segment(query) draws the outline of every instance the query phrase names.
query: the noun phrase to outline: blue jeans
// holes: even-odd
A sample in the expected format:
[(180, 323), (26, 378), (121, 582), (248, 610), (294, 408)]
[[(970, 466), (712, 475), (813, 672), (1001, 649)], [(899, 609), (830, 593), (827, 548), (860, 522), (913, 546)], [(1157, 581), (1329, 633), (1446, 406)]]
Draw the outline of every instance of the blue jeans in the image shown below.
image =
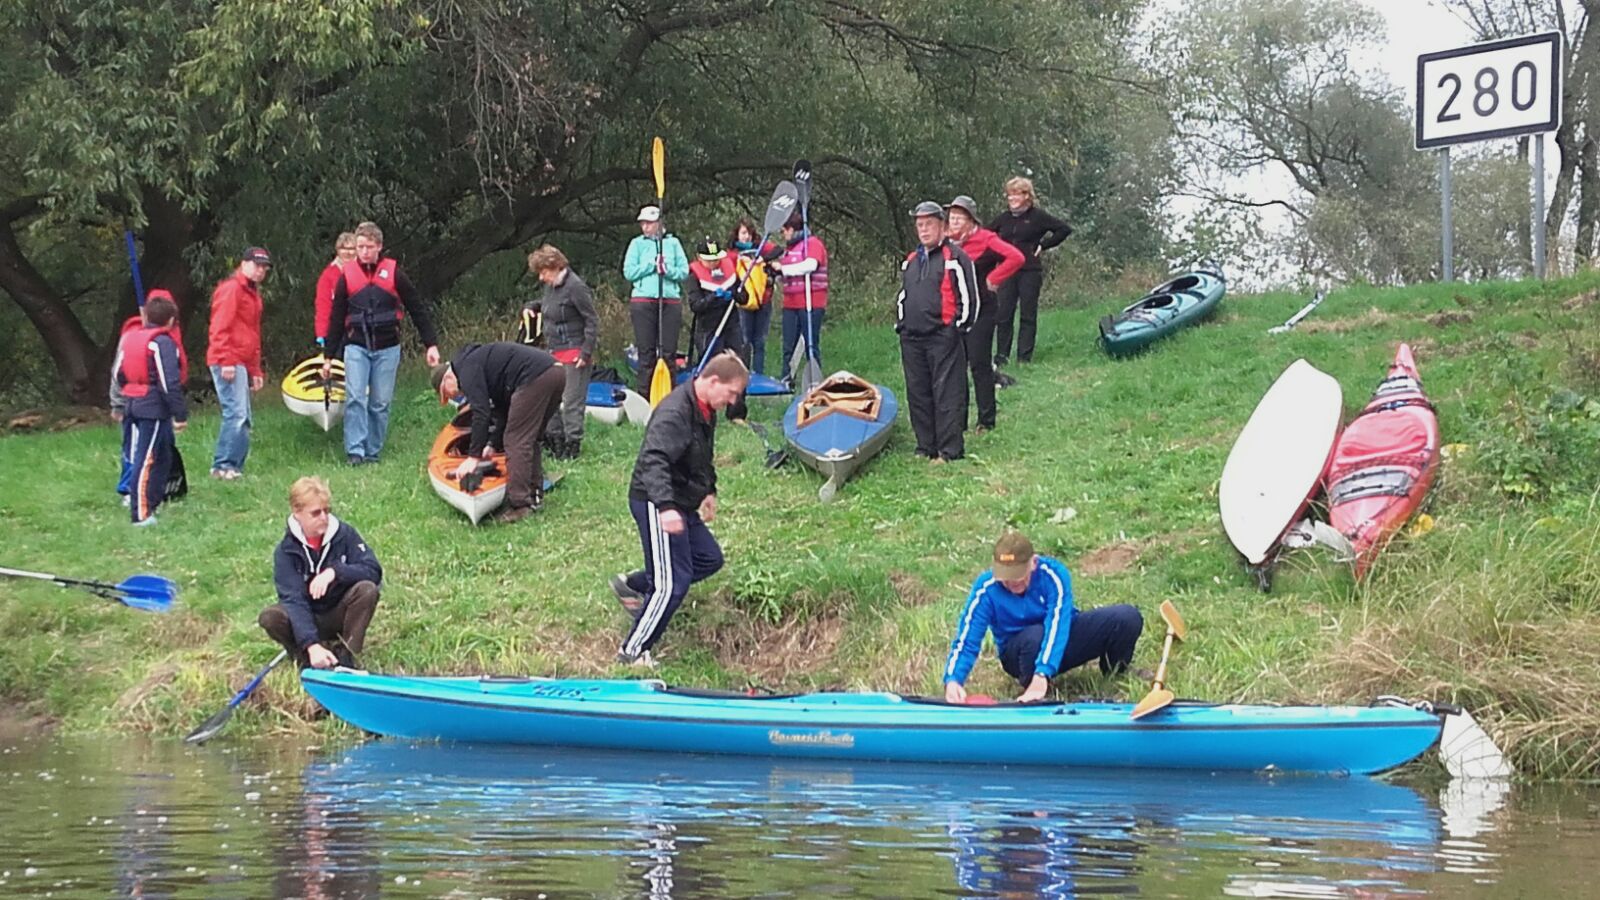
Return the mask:
[(773, 306), (769, 303), (753, 311), (741, 309), (738, 311), (739, 325), (745, 338), (746, 346), (750, 348), (751, 359), (747, 360), (752, 373), (765, 374), (765, 347), (767, 335), (770, 329)]
[[(826, 309), (813, 308), (811, 312), (811, 320), (808, 332), (806, 324), (806, 311), (802, 309), (784, 309), (782, 315), (782, 337), (783, 343), (782, 366), (787, 367), (802, 334), (806, 336), (809, 356), (821, 365), (820, 348), (820, 334)], [(788, 373), (792, 376), (797, 373)]]
[(212, 468), (237, 471), (242, 471), (249, 451), (251, 421), (250, 374), (244, 365), (231, 366), (235, 375), (230, 382), (221, 377), (223, 366), (211, 365), (210, 369), (221, 407), (222, 416)]
[(344, 350), (346, 397), (344, 432), (346, 455), (376, 460), (380, 454), (386, 439), (390, 406), (394, 393), (401, 352), (400, 346), (374, 351), (358, 345), (346, 344)]

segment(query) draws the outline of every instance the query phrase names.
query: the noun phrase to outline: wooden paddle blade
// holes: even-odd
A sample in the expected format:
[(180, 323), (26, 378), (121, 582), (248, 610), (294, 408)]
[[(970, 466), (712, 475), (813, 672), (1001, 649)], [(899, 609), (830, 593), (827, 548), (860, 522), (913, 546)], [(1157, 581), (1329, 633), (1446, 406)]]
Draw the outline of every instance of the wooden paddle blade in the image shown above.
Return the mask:
[(1141, 718), (1168, 706), (1174, 701), (1175, 697), (1171, 691), (1164, 688), (1156, 688), (1144, 697), (1134, 708), (1130, 714), (1130, 718), (1136, 720)]
[(1187, 639), (1187, 626), (1172, 601), (1163, 601), (1160, 607), (1160, 615), (1179, 642)]
[(672, 380), (670, 370), (664, 360), (658, 359), (652, 375), (650, 390), (650, 404), (652, 408), (658, 406), (672, 390)]
[(658, 201), (664, 197), (665, 187), (665, 155), (664, 142), (661, 137), (657, 136), (652, 141), (652, 168)]

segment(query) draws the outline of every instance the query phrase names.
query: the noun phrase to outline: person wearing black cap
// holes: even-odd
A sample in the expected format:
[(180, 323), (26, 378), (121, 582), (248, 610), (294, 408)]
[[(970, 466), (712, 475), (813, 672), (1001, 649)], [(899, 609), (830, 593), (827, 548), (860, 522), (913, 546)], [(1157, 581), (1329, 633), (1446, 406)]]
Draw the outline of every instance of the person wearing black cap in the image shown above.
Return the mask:
[(986, 632), (992, 631), (1002, 667), (1024, 688), (1018, 702), (1043, 700), (1053, 676), (1096, 659), (1103, 674), (1118, 674), (1129, 666), (1143, 625), (1142, 614), (1132, 605), (1117, 604), (1079, 612), (1074, 606), (1070, 575), (1065, 565), (1053, 557), (1037, 555), (1027, 536), (1009, 530), (995, 542), (992, 566), (976, 578), (960, 614), (943, 675), (947, 703), (966, 703), (965, 683), (980, 653)]
[(1001, 238), (1024, 253), (1025, 261), (1016, 277), (1002, 285), (997, 293), (999, 307), (996, 328), (996, 366), (1004, 365), (1011, 350), (1013, 319), (1021, 315), (1016, 338), (1016, 359), (1020, 362), (1031, 362), (1035, 346), (1038, 303), (1043, 278), (1042, 253), (1058, 245), (1072, 234), (1072, 227), (1037, 207), (1034, 185), (1031, 179), (1019, 176), (1009, 179), (1004, 186), (1008, 210), (999, 214), (989, 225)]
[(944, 208), (934, 201), (923, 201), (912, 212), (920, 245), (902, 262), (902, 287), (897, 297), (895, 330), (899, 334), (908, 408), (916, 440), (916, 453), (937, 462), (960, 459), (964, 453), (963, 431), (967, 413), (967, 364), (964, 337), (972, 326), (979, 299), (975, 272), (970, 257), (945, 236), (946, 216)]
[(212, 294), (206, 358), (218, 396), (222, 417), (211, 472), (211, 476), (224, 480), (235, 480), (241, 477), (249, 450), (251, 414), (250, 393), (261, 390), (264, 384), (261, 333), (262, 300), (258, 289), (271, 270), (271, 257), (264, 248), (253, 247), (246, 250), (236, 271), (217, 285)]
[[(731, 349), (743, 359), (748, 356), (748, 349), (739, 323), (729, 310), (735, 301), (735, 290), (742, 292), (735, 258), (708, 236), (696, 244), (695, 257), (690, 263), (690, 278), (686, 281), (689, 306), (694, 316), (694, 343), (697, 360)], [(749, 413), (742, 393), (725, 411), (729, 421), (743, 421)], [(719, 326), (723, 326), (720, 335), (716, 334)], [(714, 337), (716, 341), (716, 347), (710, 346)]]
[(977, 428), (981, 431), (994, 429), (997, 419), (995, 392), (997, 377), (992, 361), (993, 339), (996, 316), (996, 286), (1005, 282), (1019, 270), (1024, 261), (1023, 254), (992, 231), (978, 225), (976, 205), (971, 196), (959, 195), (946, 206), (948, 220), (947, 233), (973, 261), (981, 300), (972, 330), (966, 335), (966, 349), (972, 376), (973, 395), (977, 408)]
[[(409, 312), (426, 348), (425, 356), (428, 366), (438, 365), (441, 359), (430, 307), (393, 259), (383, 256), (383, 233), (375, 223), (363, 222), (355, 228), (356, 259), (346, 264), (333, 292), (327, 358), (344, 358), (346, 403), (344, 419), (344, 446), (350, 465), (377, 463), (386, 440), (391, 404), (400, 361), (400, 324)], [(324, 364), (325, 378), (332, 364)]]
[(468, 456), (457, 469), (457, 477), (465, 476), (493, 457), (489, 444), (491, 432), (504, 436), (507, 474), (506, 508), (495, 517), (501, 523), (514, 523), (543, 508), (542, 438), (547, 425), (559, 410), (566, 379), (563, 368), (549, 352), (515, 342), (498, 342), (487, 344), (469, 344), (456, 353), (449, 364), (434, 367), (431, 381), (442, 403), (464, 396), (472, 411), (472, 422)]

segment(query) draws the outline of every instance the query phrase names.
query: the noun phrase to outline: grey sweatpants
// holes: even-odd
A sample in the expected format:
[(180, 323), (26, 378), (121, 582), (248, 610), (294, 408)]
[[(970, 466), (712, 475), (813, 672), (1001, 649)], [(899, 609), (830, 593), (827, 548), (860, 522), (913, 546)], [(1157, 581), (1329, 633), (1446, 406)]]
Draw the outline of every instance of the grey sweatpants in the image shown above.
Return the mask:
[(565, 369), (565, 384), (561, 399), (561, 411), (557, 420), (551, 422), (551, 426), (555, 436), (569, 443), (580, 443), (583, 437), (586, 400), (592, 372), (592, 366), (566, 365)]

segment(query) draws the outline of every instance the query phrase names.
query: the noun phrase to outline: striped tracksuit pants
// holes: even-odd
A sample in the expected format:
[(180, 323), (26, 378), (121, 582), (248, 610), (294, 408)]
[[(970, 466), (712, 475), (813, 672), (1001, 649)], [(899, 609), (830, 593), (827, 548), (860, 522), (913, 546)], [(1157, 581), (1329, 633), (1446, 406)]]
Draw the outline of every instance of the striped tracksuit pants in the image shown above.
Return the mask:
[(149, 419), (137, 418), (130, 421), (131, 453), (130, 508), (132, 521), (138, 523), (150, 517), (165, 498), (165, 493), (174, 455), (175, 441), (172, 419)]
[(724, 560), (722, 550), (713, 535), (696, 511), (682, 511), (685, 527), (683, 533), (668, 535), (660, 525), (660, 510), (653, 502), (630, 499), (629, 507), (638, 527), (644, 555), (644, 569), (627, 575), (628, 585), (646, 596), (646, 600), (639, 616), (622, 644), (621, 652), (632, 658), (652, 648), (660, 638), (692, 584), (711, 576), (722, 568)]

